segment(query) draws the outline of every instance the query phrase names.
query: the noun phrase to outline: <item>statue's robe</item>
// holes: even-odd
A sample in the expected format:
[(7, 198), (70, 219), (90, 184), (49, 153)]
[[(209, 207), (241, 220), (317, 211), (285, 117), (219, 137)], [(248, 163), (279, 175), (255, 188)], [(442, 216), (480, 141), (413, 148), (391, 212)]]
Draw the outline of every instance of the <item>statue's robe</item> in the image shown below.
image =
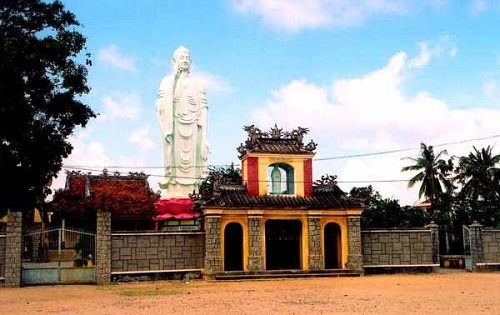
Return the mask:
[(161, 82), (156, 106), (163, 137), (164, 153), (164, 163), (165, 171), (164, 178), (160, 185), (161, 189), (167, 189), (167, 197), (188, 197), (190, 193), (197, 189), (199, 183), (207, 168), (207, 160), (208, 148), (203, 148), (207, 143), (206, 127), (207, 121), (207, 104), (205, 92), (200, 82), (187, 76), (178, 78), (173, 75), (164, 78)]

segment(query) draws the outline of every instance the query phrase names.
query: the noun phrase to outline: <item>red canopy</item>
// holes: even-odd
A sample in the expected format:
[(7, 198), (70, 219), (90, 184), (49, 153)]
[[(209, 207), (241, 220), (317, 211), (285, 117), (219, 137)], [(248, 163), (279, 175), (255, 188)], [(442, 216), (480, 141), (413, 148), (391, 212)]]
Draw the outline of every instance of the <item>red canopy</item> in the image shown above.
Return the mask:
[(191, 219), (197, 217), (199, 213), (193, 212), (194, 204), (191, 199), (187, 198), (173, 198), (169, 199), (162, 199), (153, 204), (160, 214), (153, 217), (153, 219), (159, 221), (171, 219), (176, 219), (180, 220), (185, 219)]

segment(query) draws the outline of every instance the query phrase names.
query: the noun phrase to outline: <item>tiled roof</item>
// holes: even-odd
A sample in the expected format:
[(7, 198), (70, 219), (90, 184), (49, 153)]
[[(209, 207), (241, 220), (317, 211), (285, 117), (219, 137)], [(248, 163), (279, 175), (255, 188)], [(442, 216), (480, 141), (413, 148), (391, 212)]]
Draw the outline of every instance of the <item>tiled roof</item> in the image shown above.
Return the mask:
[(244, 144), (242, 143), (237, 149), (241, 156), (250, 153), (290, 154), (304, 154), (313, 155), (317, 145), (312, 139), (308, 144), (304, 144), (303, 140), (304, 136), (309, 132), (309, 129), (300, 127), (291, 131), (284, 131), (276, 126), (267, 132), (261, 130), (253, 125), (245, 126), (244, 129), (248, 133), (248, 137)]
[(114, 214), (125, 215), (133, 215), (158, 214), (153, 204), (159, 199), (159, 195), (153, 192), (150, 188), (147, 180), (147, 176), (143, 174), (132, 174), (128, 175), (110, 174), (92, 175), (75, 172), (71, 172), (67, 174), (66, 186), (64, 190), (56, 195), (50, 205), (52, 211), (72, 213), (82, 213), (91, 208), (95, 209), (99, 208), (110, 211)]
[(219, 195), (206, 202), (205, 207), (255, 208), (297, 209), (323, 209), (346, 208), (358, 208), (363, 207), (363, 204), (347, 197), (339, 188), (335, 189), (314, 189), (312, 197), (301, 197), (281, 195), (250, 196), (244, 186), (224, 186), (220, 188)]

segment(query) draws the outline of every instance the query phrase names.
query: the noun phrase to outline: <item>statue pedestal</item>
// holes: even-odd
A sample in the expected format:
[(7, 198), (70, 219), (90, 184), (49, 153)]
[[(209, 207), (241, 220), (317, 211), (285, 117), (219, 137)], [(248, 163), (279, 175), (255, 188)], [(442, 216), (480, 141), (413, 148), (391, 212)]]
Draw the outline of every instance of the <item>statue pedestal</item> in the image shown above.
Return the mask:
[(156, 208), (160, 214), (152, 218), (155, 220), (160, 221), (172, 219), (180, 220), (187, 219), (192, 219), (198, 216), (198, 213), (194, 212), (194, 205), (193, 201), (189, 198), (170, 198), (168, 199), (161, 199), (154, 204), (155, 208)]

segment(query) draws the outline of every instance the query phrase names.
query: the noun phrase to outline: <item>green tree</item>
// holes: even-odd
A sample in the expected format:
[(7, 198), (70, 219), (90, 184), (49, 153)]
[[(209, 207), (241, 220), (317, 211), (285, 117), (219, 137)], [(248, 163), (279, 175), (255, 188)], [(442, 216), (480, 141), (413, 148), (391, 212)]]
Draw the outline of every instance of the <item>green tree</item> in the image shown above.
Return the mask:
[(367, 207), (373, 202), (377, 200), (381, 200), (382, 198), (379, 192), (374, 190), (372, 186), (370, 184), (369, 186), (363, 187), (353, 187), (349, 193), (349, 197), (362, 201)]
[(220, 185), (240, 185), (242, 181), (241, 169), (237, 168), (232, 165), (228, 167), (211, 167), (208, 169), (208, 173), (201, 183), (199, 189), (202, 199), (211, 198), (214, 194), (218, 192)]
[(422, 227), (429, 223), (429, 217), (427, 213), (421, 209), (408, 206), (401, 207), (397, 199), (383, 198), (371, 185), (366, 187), (353, 187), (349, 193), (349, 197), (363, 201), (366, 207), (361, 216), (361, 224), (363, 228), (391, 228)]
[(453, 191), (454, 187), (452, 182), (449, 178), (450, 173), (453, 169), (453, 164), (450, 158), (446, 161), (440, 157), (447, 155), (447, 151), (445, 150), (440, 151), (437, 155), (434, 153), (433, 146), (428, 146), (421, 142), (420, 149), (420, 156), (416, 158), (408, 157), (404, 158), (414, 162), (415, 164), (409, 166), (403, 167), (401, 171), (417, 171), (418, 173), (409, 180), (408, 187), (413, 187), (416, 183), (420, 182), (419, 198), (425, 196), (429, 201), (431, 205), (431, 214), (442, 193)]
[(90, 64), (90, 55), (80, 56), (85, 47), (86, 38), (75, 29), (80, 25), (74, 14), (66, 10), (60, 1), (49, 2), (40, 0), (2, 0), (0, 4), (0, 216), (4, 215), (8, 210), (30, 212), (36, 205), (40, 206), (50, 192), (49, 188), (52, 180), (61, 169), (62, 159), (67, 157), (73, 149), (67, 138), (77, 126), (85, 126), (89, 119), (96, 116), (91, 108), (81, 101), (80, 97), (90, 91), (87, 85), (87, 68)]
[(494, 155), (492, 146), (488, 146), (479, 150), (473, 146), (474, 152), (469, 152), (469, 155), (460, 157), (458, 165), (455, 170), (456, 176), (455, 178), (461, 186), (458, 196), (469, 201), (471, 205), (471, 219), (476, 220), (486, 225), (494, 225), (500, 221), (500, 212), (499, 208), (500, 192), (500, 170), (497, 166), (500, 161), (500, 155)]

